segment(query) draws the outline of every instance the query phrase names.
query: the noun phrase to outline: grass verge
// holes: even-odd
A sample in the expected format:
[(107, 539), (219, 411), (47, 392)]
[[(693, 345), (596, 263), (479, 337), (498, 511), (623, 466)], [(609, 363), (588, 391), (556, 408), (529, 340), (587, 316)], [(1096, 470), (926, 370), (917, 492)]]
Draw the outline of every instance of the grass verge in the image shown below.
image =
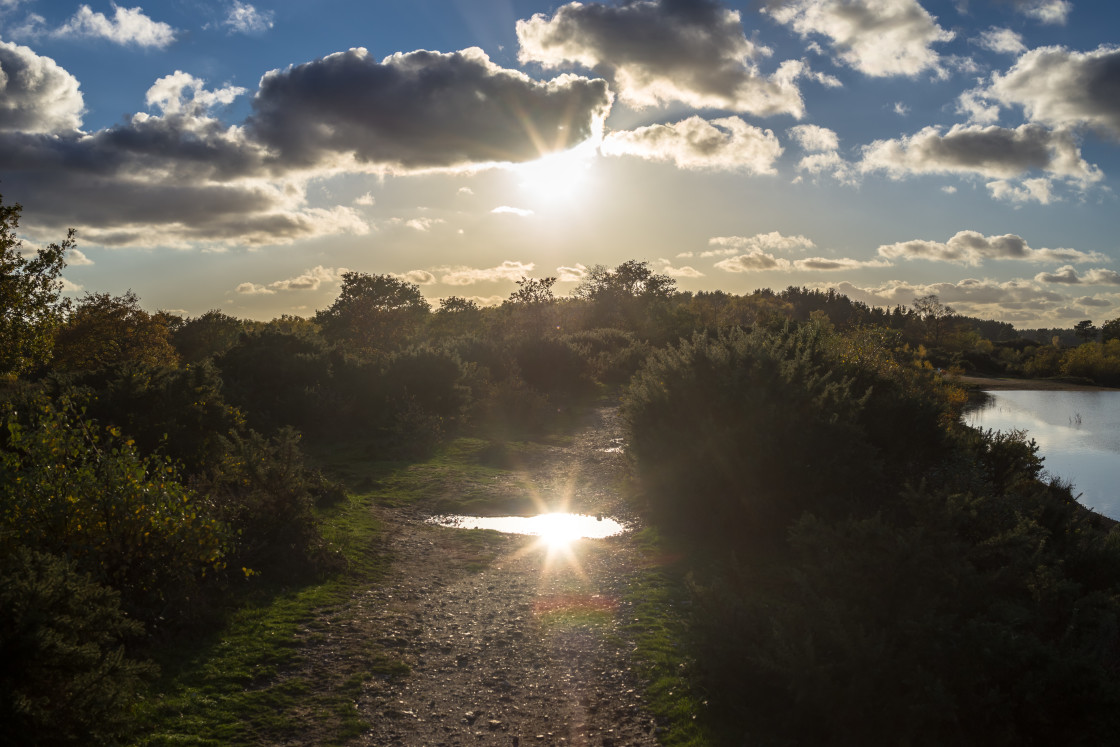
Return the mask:
[(326, 745), (341, 744), (366, 728), (353, 706), (365, 679), (379, 675), (391, 676), (400, 672), (401, 664), (371, 649), (350, 664), (349, 671), (336, 682), (322, 682), (322, 674), (303, 669), (308, 643), (313, 644), (324, 613), (348, 601), (355, 592), (375, 584), (383, 571), (385, 562), (378, 550), (380, 527), (372, 511), (372, 496), (354, 496), (324, 512), (322, 530), (326, 538), (344, 554), (348, 568), (326, 580), (293, 589), (259, 589), (229, 616), (219, 633), (176, 641), (175, 647), (159, 652), (156, 657), (163, 674), (147, 698), (137, 705), (138, 745), (257, 745), (282, 743), (297, 734), (304, 742)]
[(632, 604), (635, 617), (631, 630), (635, 643), (634, 659), (642, 679), (646, 682), (646, 702), (659, 727), (658, 740), (665, 747), (705, 747), (719, 743), (711, 724), (706, 700), (698, 682), (692, 659), (688, 654), (687, 616), (688, 594), (679, 557), (667, 549), (666, 543), (652, 527), (640, 531), (639, 538), (646, 566), (627, 590), (626, 599)]

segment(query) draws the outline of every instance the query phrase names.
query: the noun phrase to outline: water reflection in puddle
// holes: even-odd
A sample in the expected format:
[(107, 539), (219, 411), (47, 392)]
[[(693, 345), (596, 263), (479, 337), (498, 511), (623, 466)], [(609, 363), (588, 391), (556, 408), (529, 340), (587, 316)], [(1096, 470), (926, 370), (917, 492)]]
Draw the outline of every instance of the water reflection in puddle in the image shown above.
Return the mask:
[(611, 518), (569, 513), (549, 513), (532, 516), (510, 516), (488, 517), (460, 515), (443, 515), (430, 517), (426, 522), (442, 526), (469, 529), (490, 529), (506, 533), (539, 536), (551, 544), (567, 543), (582, 538), (605, 538), (628, 532), (628, 527)]

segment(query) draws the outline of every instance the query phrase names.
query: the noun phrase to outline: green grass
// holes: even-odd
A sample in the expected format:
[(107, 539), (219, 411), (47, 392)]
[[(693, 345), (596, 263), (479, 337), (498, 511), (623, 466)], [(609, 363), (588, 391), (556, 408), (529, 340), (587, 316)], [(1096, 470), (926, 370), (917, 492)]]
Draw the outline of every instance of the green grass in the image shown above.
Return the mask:
[(647, 704), (662, 730), (658, 737), (664, 747), (705, 747), (718, 742), (709, 721), (707, 705), (688, 654), (687, 621), (683, 610), (688, 594), (681, 571), (665, 559), (672, 557), (664, 541), (654, 529), (646, 528), (639, 534), (647, 565), (626, 593), (626, 599), (634, 605), (636, 621), (630, 628), (636, 642), (635, 661), (646, 685)]
[(347, 562), (346, 570), (329, 579), (295, 589), (259, 589), (229, 616), (219, 633), (181, 641), (156, 657), (164, 673), (147, 698), (136, 706), (141, 745), (257, 745), (277, 743), (294, 734), (313, 734), (318, 745), (341, 744), (367, 728), (353, 707), (365, 680), (374, 676), (395, 676), (405, 670), (404, 665), (370, 648), (348, 665), (359, 670), (338, 681), (325, 684), (300, 671), (309, 644), (314, 645), (322, 616), (346, 602), (356, 590), (369, 587), (382, 573), (385, 561), (377, 552), (379, 526), (371, 511), (372, 499), (367, 495), (352, 498), (331, 508), (323, 517), (323, 534), (341, 551)]

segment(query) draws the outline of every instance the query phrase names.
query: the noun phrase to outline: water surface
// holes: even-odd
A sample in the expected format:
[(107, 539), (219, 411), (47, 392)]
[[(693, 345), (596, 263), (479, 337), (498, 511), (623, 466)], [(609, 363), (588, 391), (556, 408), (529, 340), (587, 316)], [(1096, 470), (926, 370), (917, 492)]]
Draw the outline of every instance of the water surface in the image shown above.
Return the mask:
[(491, 517), (460, 515), (443, 515), (431, 517), (428, 522), (443, 526), (473, 529), (491, 529), (506, 533), (540, 536), (551, 541), (561, 540), (568, 541), (583, 538), (604, 538), (624, 533), (628, 527), (608, 517), (569, 513), (549, 513), (532, 516), (505, 516)]
[(1074, 495), (1080, 494), (1081, 503), (1111, 518), (1120, 519), (1120, 391), (1033, 391), (1002, 390), (988, 392), (991, 398), (987, 405), (966, 414), (965, 422), (974, 427), (1003, 431), (1024, 430), (1037, 442), (1046, 473), (1072, 483)]

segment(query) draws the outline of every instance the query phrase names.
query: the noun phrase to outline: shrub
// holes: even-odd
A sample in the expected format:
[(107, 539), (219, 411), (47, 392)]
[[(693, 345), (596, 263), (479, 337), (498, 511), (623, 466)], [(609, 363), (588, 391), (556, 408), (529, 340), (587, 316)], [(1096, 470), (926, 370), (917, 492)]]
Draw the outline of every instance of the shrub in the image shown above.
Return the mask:
[(697, 336), (675, 348), (655, 352), (630, 385), (623, 407), (638, 475), (646, 489), (653, 509), (668, 528), (701, 537), (747, 534), (755, 538), (780, 538), (786, 525), (807, 508), (834, 504), (843, 510), (847, 501), (871, 491), (882, 469), (859, 421), (867, 398), (852, 391), (851, 381), (831, 372), (837, 362), (828, 355), (819, 326), (786, 329), (774, 335), (731, 330), (713, 338)]
[(74, 564), (57, 557), (23, 547), (0, 548), (0, 687), (0, 720), (4, 725), (3, 741), (10, 745), (117, 745), (128, 730), (131, 706), (145, 678), (154, 673), (153, 666), (127, 657), (123, 642), (142, 633), (144, 626), (126, 617), (119, 607), (119, 593), (92, 580), (89, 574), (79, 572)]
[(300, 435), (291, 428), (283, 428), (271, 439), (251, 431), (245, 435), (231, 433), (224, 439), (224, 456), (205, 476), (196, 480), (193, 487), (209, 495), (213, 510), (236, 534), (236, 545), (230, 556), (231, 565), (246, 572), (259, 573), (273, 580), (313, 575), (332, 566), (335, 562), (319, 531), (319, 524), (313, 510), (314, 504), (335, 499), (339, 488), (305, 466), (299, 445)]
[(59, 407), (42, 401), (28, 415), (26, 424), (17, 423), (15, 412), (6, 413), (6, 442), (0, 452), (0, 528), (21, 545), (74, 559), (79, 569), (120, 592), (125, 610), (150, 624), (187, 614), (202, 580), (221, 571), (231, 542), (227, 531), (200, 496), (177, 482), (174, 468), (164, 459), (140, 457), (132, 441), (123, 439), (118, 428), (105, 428), (82, 418), (73, 406), (64, 401)]

